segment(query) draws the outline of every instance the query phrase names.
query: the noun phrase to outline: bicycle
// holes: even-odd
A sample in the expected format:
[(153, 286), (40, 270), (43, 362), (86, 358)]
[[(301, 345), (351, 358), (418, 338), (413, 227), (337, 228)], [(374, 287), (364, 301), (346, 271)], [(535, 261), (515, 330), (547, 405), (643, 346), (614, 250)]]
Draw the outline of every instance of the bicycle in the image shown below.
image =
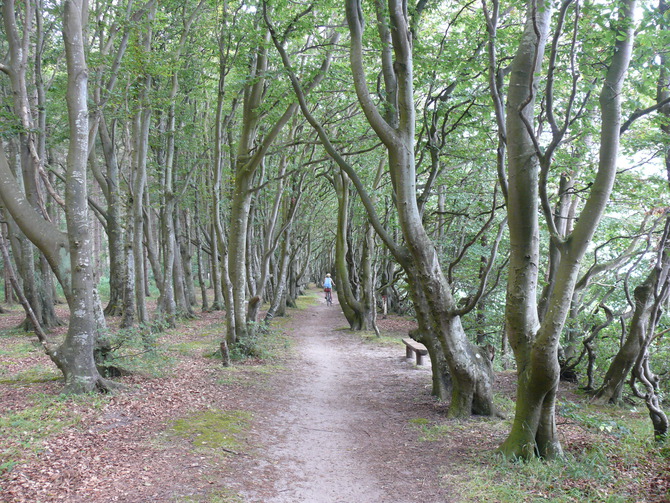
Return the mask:
[(327, 306), (332, 306), (332, 294), (331, 289), (326, 289), (325, 292), (325, 297)]

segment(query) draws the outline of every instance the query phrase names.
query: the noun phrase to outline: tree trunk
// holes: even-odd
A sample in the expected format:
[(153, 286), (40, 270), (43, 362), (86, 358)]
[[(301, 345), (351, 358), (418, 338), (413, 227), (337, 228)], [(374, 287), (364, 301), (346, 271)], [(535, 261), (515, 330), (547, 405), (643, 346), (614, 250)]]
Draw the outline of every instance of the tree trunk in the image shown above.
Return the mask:
[[(360, 300), (356, 298), (351, 280), (350, 269), (347, 262), (347, 256), (349, 252), (349, 244), (347, 238), (347, 231), (349, 227), (349, 214), (350, 180), (345, 173), (341, 172), (335, 175), (335, 186), (338, 199), (338, 216), (335, 251), (336, 285), (338, 289), (338, 302), (352, 330), (367, 330), (372, 328), (372, 316), (370, 300), (368, 296)], [(367, 246), (367, 232), (363, 249), (362, 266), (368, 267), (366, 281), (371, 281), (370, 256), (371, 249)], [(369, 283), (364, 289), (365, 293), (370, 295)]]
[[(38, 124), (35, 124), (31, 110), (26, 77), (31, 37), (35, 13), (34, 3), (24, 2), (21, 24), (17, 23), (14, 0), (3, 2), (2, 11), (9, 52), (9, 66), (3, 68), (9, 77), (12, 90), (14, 111), (22, 126), (19, 136), (18, 146), (23, 185), (27, 199), (36, 210), (46, 217), (46, 207), (39, 185), (39, 173), (42, 169), (45, 154), (44, 141), (44, 130), (38, 134), (40, 125), (45, 121), (44, 111), (39, 111)], [(23, 240), (21, 248), (21, 257), (18, 261), (19, 271), (23, 284), (24, 293), (41, 325), (46, 329), (61, 324), (55, 313), (50, 281), (52, 275), (41, 267), (35, 268), (33, 247), (27, 240)], [(31, 330), (32, 322), (27, 318), (23, 325), (27, 330)], [(43, 99), (43, 88), (37, 85), (38, 99)], [(36, 79), (40, 78), (40, 63), (36, 63)], [(38, 22), (38, 37), (42, 36), (40, 23)], [(19, 26), (23, 29), (23, 33), (19, 34)]]
[[(508, 280), (506, 312), (506, 331), (517, 362), (518, 386), (515, 417), (511, 432), (499, 449), (505, 456), (513, 458), (529, 458), (537, 456), (552, 459), (563, 455), (556, 428), (555, 407), (560, 371), (558, 360), (559, 338), (569, 311), (581, 261), (602, 216), (614, 183), (620, 132), (621, 92), (632, 50), (632, 15), (634, 2), (625, 2), (620, 12), (623, 30), (616, 34), (616, 48), (600, 94), (601, 120), (600, 160), (597, 174), (577, 223), (569, 236), (563, 235), (554, 223), (546, 192), (546, 174), (551, 164), (553, 151), (560, 143), (565, 130), (554, 127), (552, 143), (543, 151), (539, 150), (533, 130), (535, 94), (551, 18), (551, 5), (547, 2), (537, 6), (533, 3), (529, 6), (524, 33), (512, 66), (507, 103), (508, 189), (508, 209), (511, 253)], [(536, 296), (538, 277), (539, 249), (538, 199), (542, 202), (542, 210), (554, 242), (558, 244), (561, 254), (552, 291), (548, 293), (546, 313), (540, 323)], [(552, 78), (548, 77), (549, 115), (553, 116), (553, 103), (549, 85)]]
[[(149, 318), (146, 307), (145, 276), (144, 244), (143, 239), (145, 231), (144, 226), (144, 196), (147, 180), (146, 163), (147, 165), (149, 131), (152, 111), (149, 102), (149, 91), (152, 87), (152, 76), (148, 74), (138, 77), (137, 86), (140, 90), (137, 99), (136, 111), (133, 120), (133, 150), (132, 154), (133, 174), (132, 199), (133, 239), (135, 282), (135, 300), (137, 320), (140, 325), (145, 325), (149, 322)], [(145, 51), (150, 52), (153, 34), (150, 26), (143, 35), (141, 42)], [(153, 3), (147, 15), (147, 23), (151, 24), (155, 17), (156, 7)]]
[(116, 148), (104, 117), (100, 118), (99, 133), (103, 154), (105, 158), (107, 176), (105, 178), (106, 187), (103, 191), (107, 200), (106, 227), (108, 239), (109, 259), (109, 276), (110, 296), (108, 304), (104, 313), (109, 316), (118, 316), (124, 314), (124, 307), (123, 303), (124, 291), (125, 260), (123, 226), (121, 220), (121, 208), (122, 202), (119, 184), (119, 169), (116, 154)]
[(223, 309), (224, 305), (228, 308), (223, 292), (226, 288), (222, 283), (222, 275), (221, 271), (223, 259), (225, 254), (221, 244), (223, 242), (218, 237), (217, 230), (214, 223), (211, 229), (211, 255), (210, 257), (211, 285), (214, 292), (214, 297), (211, 309), (216, 311)]
[[(192, 318), (194, 315), (191, 305), (187, 297), (186, 284), (184, 268), (184, 262), (181, 260), (182, 256), (178, 249), (180, 248), (175, 235), (175, 248), (177, 251), (174, 262), (173, 280), (174, 284), (174, 291), (176, 307), (178, 315), (182, 317)], [(178, 224), (175, 221), (175, 226)], [(177, 232), (179, 231), (177, 227)]]
[[(390, 58), (381, 58), (388, 75), (387, 86), (392, 76), (395, 81), (392, 87), (397, 93), (397, 102), (389, 103), (398, 113), (391, 122), (381, 115), (370, 95), (367, 87), (362, 50), (363, 21), (360, 3), (356, 0), (347, 0), (346, 5), (347, 20), (351, 37), (350, 60), (358, 99), (369, 123), (388, 150), (388, 164), (395, 195), (399, 224), (406, 243), (406, 249), (401, 248), (388, 237), (378, 221), (374, 220), (376, 230), (385, 241), (408, 274), (408, 280), (421, 332), (437, 338), (447, 361), (453, 384), (449, 417), (466, 417), (473, 413), (487, 415), (495, 414), (492, 391), (492, 374), (490, 361), (486, 364), (477, 350), (467, 339), (462, 327), (458, 310), (451, 293), (451, 287), (442, 272), (436, 250), (425, 230), (417, 201), (415, 154), (415, 115), (413, 81), (412, 41), (406, 4), (393, 0), (388, 3), (391, 31), (390, 35), (395, 63), (390, 67)], [(372, 218), (372, 209), (367, 212)]]
[(188, 305), (191, 310), (197, 303), (195, 289), (195, 283), (193, 271), (193, 260), (192, 229), (190, 213), (187, 209), (184, 213), (184, 236), (180, 237), (178, 233), (179, 248), (182, 260), (184, 275), (184, 280)]
[[(276, 286), (271, 304), (265, 316), (265, 322), (270, 321), (275, 315), (282, 316), (285, 314), (285, 301), (287, 293), (287, 287), (290, 259), (291, 231), (289, 228), (284, 235), (284, 239), (282, 244), (281, 251), (280, 263), (276, 277)], [(284, 309), (281, 308), (284, 303)]]
[(83, 20), (86, 16), (81, 0), (74, 0), (65, 2), (63, 32), (66, 50), (68, 73), (68, 84), (67, 99), (70, 130), (70, 146), (68, 150), (65, 198), (68, 204), (65, 209), (71, 265), (71, 289), (68, 296), (70, 312), (70, 321), (67, 337), (58, 352), (64, 363), (66, 386), (66, 392), (88, 392), (105, 386), (96, 366), (93, 355), (96, 341), (95, 300), (91, 259), (92, 243), (88, 214), (86, 172), (88, 148), (87, 70), (83, 42)]
[(148, 132), (151, 113), (149, 109), (140, 109), (135, 116), (133, 124), (134, 148), (133, 157), (134, 179), (132, 201), (132, 216), (133, 242), (135, 285), (135, 301), (138, 324), (143, 325), (148, 323), (149, 319), (146, 308), (144, 281), (145, 270), (144, 253), (144, 208), (143, 201), (146, 182), (146, 152), (148, 140)]
[(133, 247), (134, 234), (131, 220), (128, 225), (123, 252), (125, 258), (124, 262), (123, 289), (123, 308), (121, 324), (121, 328), (131, 328), (135, 320), (135, 309), (136, 289), (143, 290), (142, 285), (136, 286), (135, 282), (136, 278), (135, 264), (136, 256)]
[(652, 307), (654, 303), (654, 288), (658, 280), (659, 270), (653, 269), (642, 284), (636, 287), (634, 291), (635, 308), (626, 339), (608, 368), (603, 383), (594, 396), (593, 402), (599, 404), (617, 404), (621, 402), (622, 390), (630, 372), (638, 357), (648, 331)]
[(194, 231), (196, 234), (195, 242), (197, 267), (198, 271), (198, 281), (201, 292), (201, 310), (204, 312), (209, 310), (209, 305), (207, 291), (207, 280), (206, 275), (205, 262), (203, 259), (202, 231), (199, 216), (199, 211), (196, 211), (194, 215)]
[(409, 332), (411, 338), (425, 345), (427, 349), (431, 363), (432, 381), (432, 389), (431, 394), (440, 400), (444, 401), (448, 400), (452, 390), (451, 378), (448, 365), (441, 347), (436, 337), (421, 333), (420, 330), (413, 330)]

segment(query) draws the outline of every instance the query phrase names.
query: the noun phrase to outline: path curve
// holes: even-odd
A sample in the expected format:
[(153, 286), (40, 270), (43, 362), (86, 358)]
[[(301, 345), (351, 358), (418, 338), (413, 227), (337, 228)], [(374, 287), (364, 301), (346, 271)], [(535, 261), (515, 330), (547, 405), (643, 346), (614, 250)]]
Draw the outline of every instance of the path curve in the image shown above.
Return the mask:
[(321, 303), (295, 314), (287, 329), (295, 341), (295, 357), (284, 371), (274, 376), (256, 403), (263, 407), (255, 413), (255, 425), (252, 433), (253, 453), (241, 459), (226, 485), (243, 496), (246, 502), (283, 503), (416, 502), (450, 502), (444, 488), (440, 487), (438, 467), (446, 462), (430, 443), (418, 441), (418, 431), (409, 420), (436, 414), (427, 390), (430, 385), (430, 372), (426, 369), (418, 369), (404, 361), (401, 346), (385, 347), (363, 342), (357, 334), (351, 333), (335, 299), (335, 306), (328, 307)]

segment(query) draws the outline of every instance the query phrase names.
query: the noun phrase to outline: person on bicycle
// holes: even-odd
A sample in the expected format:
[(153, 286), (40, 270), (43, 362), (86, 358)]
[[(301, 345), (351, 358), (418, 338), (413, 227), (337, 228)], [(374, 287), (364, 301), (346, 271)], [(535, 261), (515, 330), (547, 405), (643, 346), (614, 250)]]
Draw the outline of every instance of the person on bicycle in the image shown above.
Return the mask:
[(328, 299), (331, 294), (334, 283), (331, 278), (331, 274), (327, 273), (323, 283), (324, 289), (325, 294), (326, 292), (326, 298)]

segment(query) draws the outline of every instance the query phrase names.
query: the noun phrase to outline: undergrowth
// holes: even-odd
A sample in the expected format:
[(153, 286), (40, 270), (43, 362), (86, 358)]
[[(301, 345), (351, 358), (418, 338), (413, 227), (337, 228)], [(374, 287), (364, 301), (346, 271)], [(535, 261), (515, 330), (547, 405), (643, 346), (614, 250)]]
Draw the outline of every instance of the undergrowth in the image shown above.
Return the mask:
[(250, 324), (247, 335), (239, 340), (230, 350), (231, 359), (238, 362), (250, 359), (266, 361), (273, 361), (285, 356), (288, 350), (292, 346), (290, 340), (280, 327), (283, 322), (281, 319), (274, 319), (271, 325), (262, 322)]
[(120, 368), (126, 373), (144, 375), (150, 377), (161, 377), (169, 374), (176, 365), (176, 360), (167, 347), (159, 345), (159, 338), (161, 333), (154, 327), (136, 327), (128, 329), (122, 329), (106, 335), (107, 341), (111, 350), (100, 367), (115, 368)]
[[(480, 445), (466, 451), (458, 461), (458, 469), (448, 465), (442, 468), (442, 483), (458, 490), (460, 502), (525, 503), (547, 502), (558, 503), (632, 503), (668, 501), (670, 494), (650, 494), (651, 479), (663, 464), (667, 466), (670, 449), (653, 444), (651, 427), (645, 414), (634, 409), (606, 408), (563, 400), (558, 406), (559, 420), (559, 432), (565, 452), (562, 459), (551, 461), (536, 459), (525, 461), (512, 461), (505, 459), (493, 449), (482, 451)], [(511, 427), (513, 413), (507, 421), (483, 420), (478, 424), (473, 421), (451, 421), (433, 422), (424, 418), (415, 418), (409, 422), (417, 430), (420, 442), (459, 442), (465, 437), (485, 434), (501, 443)]]

